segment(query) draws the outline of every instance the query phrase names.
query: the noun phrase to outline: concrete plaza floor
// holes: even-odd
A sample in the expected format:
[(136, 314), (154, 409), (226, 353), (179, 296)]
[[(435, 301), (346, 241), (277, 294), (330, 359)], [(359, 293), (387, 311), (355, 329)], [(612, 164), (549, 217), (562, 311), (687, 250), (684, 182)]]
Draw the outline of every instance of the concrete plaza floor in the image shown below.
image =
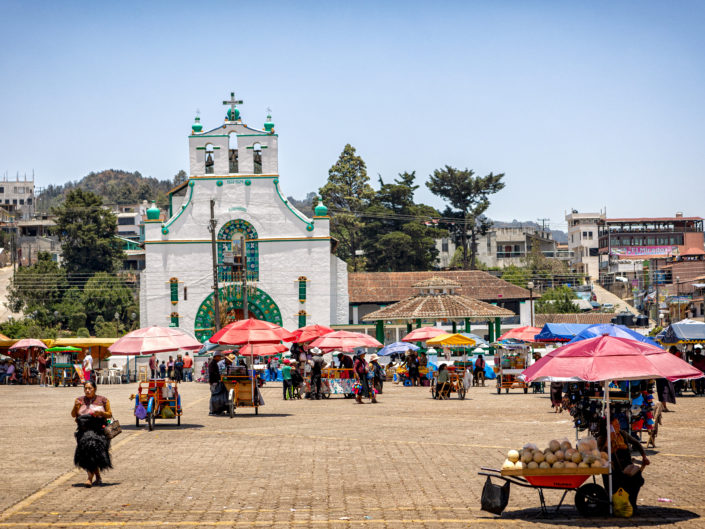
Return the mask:
[[(480, 496), (485, 477), (476, 475), (480, 466), (500, 467), (507, 450), (531, 441), (544, 446), (551, 438), (574, 437), (569, 415), (551, 413), (548, 397), (515, 391), (498, 395), (492, 387), (470, 389), (467, 400), (433, 401), (427, 388), (403, 388), (388, 384), (379, 404), (358, 405), (338, 397), (320, 401), (282, 401), (280, 385), (263, 389), (266, 403), (257, 417), (251, 409), (239, 409), (236, 418), (208, 417), (208, 385), (188, 382), (180, 387), (185, 408), (181, 428), (173, 421), (160, 421), (154, 432), (135, 427), (130, 397), (137, 385), (99, 386), (99, 393), (108, 397), (125, 430), (113, 443), (114, 469), (104, 475), (104, 487), (83, 488), (85, 473), (72, 467), (74, 423), (69, 414), (73, 400), (82, 393), (78, 388), (0, 387), (0, 473), (0, 527), (320, 527), (324, 528), (567, 527), (705, 527), (705, 398), (685, 397), (667, 414), (645, 475), (646, 483), (640, 495), (640, 515), (632, 519), (579, 519), (569, 492), (566, 506), (554, 519), (537, 520), (539, 500), (536, 490), (512, 487), (509, 506), (501, 518), (480, 510)], [(561, 493), (547, 490), (547, 503), (556, 505)]]

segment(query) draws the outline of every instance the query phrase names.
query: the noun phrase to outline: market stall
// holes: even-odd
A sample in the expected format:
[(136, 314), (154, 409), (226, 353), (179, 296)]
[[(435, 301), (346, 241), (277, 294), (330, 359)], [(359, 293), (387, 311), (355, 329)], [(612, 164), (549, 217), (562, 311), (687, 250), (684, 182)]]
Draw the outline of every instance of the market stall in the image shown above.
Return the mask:
[(496, 385), (497, 393), (500, 394), (503, 388), (507, 394), (510, 389), (522, 389), (524, 393), (528, 393), (528, 384), (518, 376), (529, 366), (529, 360), (531, 356), (531, 349), (527, 344), (517, 343), (505, 342), (496, 344), (494, 365), (494, 369), (496, 376)]
[(70, 346), (57, 346), (45, 350), (51, 355), (50, 381), (56, 387), (61, 385), (65, 387), (70, 386), (77, 386), (79, 382), (84, 383), (83, 372), (78, 360), (79, 353), (83, 350), (79, 348)]

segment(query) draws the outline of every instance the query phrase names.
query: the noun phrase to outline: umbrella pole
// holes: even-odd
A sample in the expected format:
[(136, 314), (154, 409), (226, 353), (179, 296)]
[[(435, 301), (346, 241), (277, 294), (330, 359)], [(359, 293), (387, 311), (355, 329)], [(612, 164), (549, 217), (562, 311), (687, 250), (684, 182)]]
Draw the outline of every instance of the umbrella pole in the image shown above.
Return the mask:
[(606, 380), (604, 383), (604, 388), (606, 400), (606, 423), (608, 454), (608, 460), (609, 464), (608, 471), (608, 491), (610, 510), (610, 514), (613, 514), (612, 496), (613, 494), (612, 467), (611, 429), (610, 409), (609, 390), (609, 385), (610, 381)]

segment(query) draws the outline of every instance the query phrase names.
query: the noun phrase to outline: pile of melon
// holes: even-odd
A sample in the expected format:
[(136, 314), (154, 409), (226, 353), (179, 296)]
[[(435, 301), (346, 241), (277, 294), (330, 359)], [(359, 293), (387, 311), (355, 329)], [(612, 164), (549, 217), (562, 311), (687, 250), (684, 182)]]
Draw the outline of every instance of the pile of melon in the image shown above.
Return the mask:
[(520, 450), (509, 450), (507, 458), (502, 465), (502, 469), (545, 469), (584, 468), (606, 468), (608, 464), (608, 456), (606, 452), (600, 452), (597, 447), (597, 442), (593, 437), (578, 441), (576, 448), (573, 448), (570, 442), (566, 440), (562, 441), (552, 440), (544, 451), (540, 451), (535, 444), (527, 444)]

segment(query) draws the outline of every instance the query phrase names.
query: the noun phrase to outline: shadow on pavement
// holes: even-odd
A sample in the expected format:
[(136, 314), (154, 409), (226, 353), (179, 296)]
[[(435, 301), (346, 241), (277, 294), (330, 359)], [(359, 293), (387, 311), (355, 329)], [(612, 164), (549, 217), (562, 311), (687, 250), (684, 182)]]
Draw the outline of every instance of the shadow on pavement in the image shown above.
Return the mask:
[[(174, 421), (164, 420), (164, 423), (157, 420), (155, 424), (155, 429), (169, 428), (172, 429), (196, 429), (205, 427), (201, 424), (185, 423), (178, 425)], [(121, 425), (122, 431), (138, 431), (147, 430), (147, 424), (140, 424), (140, 426), (136, 426), (133, 424), (131, 425)]]
[(551, 525), (577, 524), (581, 527), (602, 527), (606, 525), (620, 527), (639, 527), (662, 526), (700, 518), (698, 514), (684, 509), (654, 506), (639, 506), (637, 514), (629, 518), (612, 517), (608, 518), (586, 518), (581, 516), (574, 507), (561, 508), (558, 514), (553, 514), (549, 505), (549, 516), (543, 517), (539, 508), (535, 508), (512, 511), (505, 511), (499, 519), (515, 520), (519, 519), (527, 523), (537, 523)]

